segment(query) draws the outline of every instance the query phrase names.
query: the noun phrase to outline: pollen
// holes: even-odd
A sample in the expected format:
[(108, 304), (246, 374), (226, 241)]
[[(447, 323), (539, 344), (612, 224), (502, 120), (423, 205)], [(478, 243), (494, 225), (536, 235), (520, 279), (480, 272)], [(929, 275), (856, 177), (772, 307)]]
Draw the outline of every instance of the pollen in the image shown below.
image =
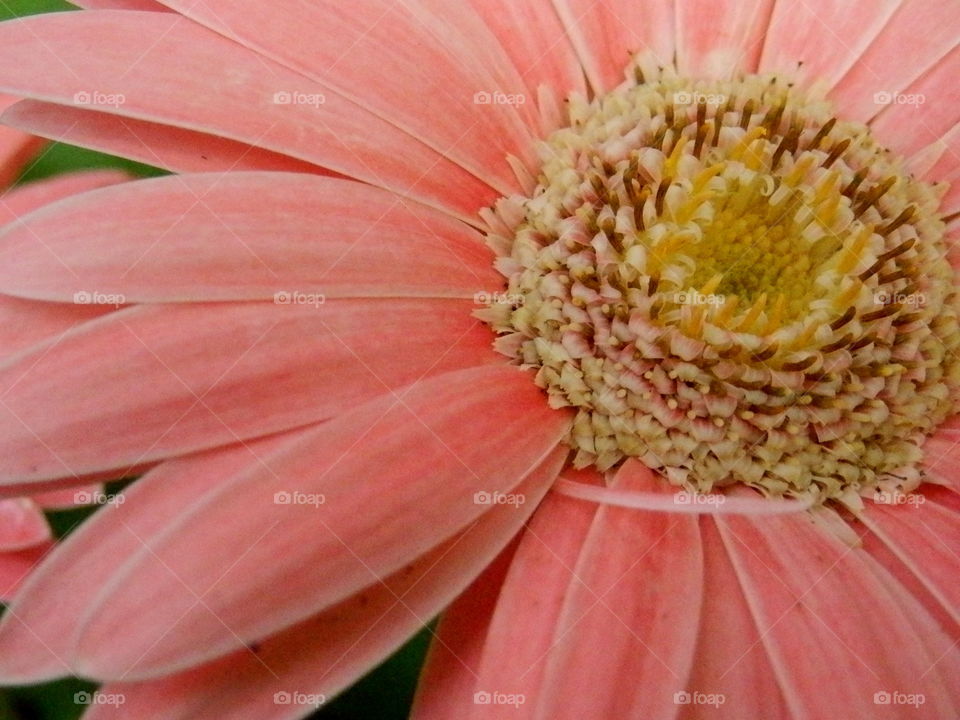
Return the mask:
[(531, 194), (502, 198), (486, 219), (509, 301), (494, 303), (476, 312), (498, 332), (497, 348), (522, 367), (531, 368), (554, 407), (572, 407), (576, 416), (568, 439), (577, 466), (606, 470), (633, 456), (691, 492), (709, 492), (738, 482), (771, 496), (846, 501), (878, 491), (910, 491), (921, 482), (923, 440), (954, 410), (960, 383), (958, 306), (939, 207), (944, 188), (914, 180), (901, 160), (878, 144), (866, 126), (837, 118), (826, 100), (798, 90), (780, 76), (745, 75), (728, 81), (692, 81), (641, 56), (629, 67), (625, 83), (600, 98), (570, 97), (567, 124), (539, 145), (540, 171)]

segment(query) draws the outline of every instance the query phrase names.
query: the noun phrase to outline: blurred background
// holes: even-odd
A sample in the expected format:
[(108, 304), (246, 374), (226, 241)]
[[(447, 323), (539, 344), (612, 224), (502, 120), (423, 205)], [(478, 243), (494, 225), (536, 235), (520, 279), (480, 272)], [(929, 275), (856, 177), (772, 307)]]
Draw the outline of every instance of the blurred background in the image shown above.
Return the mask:
[[(417, 675), (429, 643), (430, 632), (425, 630), (355, 686), (327, 704), (310, 717), (319, 720), (337, 720), (375, 718), (379, 720), (400, 720), (407, 717), (415, 688)], [(86, 707), (73, 701), (76, 693), (93, 690), (96, 686), (75, 678), (41, 685), (17, 688), (0, 688), (0, 720), (73, 720), (80, 717)], [(17, 180), (18, 185), (76, 170), (114, 168), (121, 169), (139, 178), (166, 174), (158, 169), (61, 143), (47, 143), (27, 165)], [(76, 10), (70, 4), (61, 0), (0, 0), (0, 22), (36, 13)], [(48, 512), (48, 518), (58, 538), (66, 536), (94, 511), (86, 508)], [(121, 482), (108, 486), (108, 493), (115, 492), (128, 483)]]

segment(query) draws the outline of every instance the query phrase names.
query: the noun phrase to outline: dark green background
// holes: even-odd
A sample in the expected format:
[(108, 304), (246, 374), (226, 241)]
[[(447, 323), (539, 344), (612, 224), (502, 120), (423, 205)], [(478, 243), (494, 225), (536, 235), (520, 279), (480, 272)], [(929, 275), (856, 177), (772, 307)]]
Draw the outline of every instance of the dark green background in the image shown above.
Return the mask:
[[(406, 718), (415, 687), (417, 675), (429, 641), (429, 633), (424, 630), (391, 658), (361, 681), (313, 715), (316, 720), (351, 720), (363, 718), (390, 720)], [(84, 707), (73, 704), (73, 694), (79, 691), (93, 689), (93, 685), (72, 679), (32, 687), (0, 689), (0, 720), (73, 720), (81, 715)], [(78, 169), (116, 167), (141, 176), (163, 174), (159, 170), (118, 158), (59, 143), (54, 143), (47, 146), (25, 171), (18, 182), (27, 182)], [(60, 0), (0, 0), (0, 20), (38, 13), (72, 9), (69, 4)], [(50, 520), (59, 536), (65, 535), (90, 513), (86, 509), (50, 513)]]

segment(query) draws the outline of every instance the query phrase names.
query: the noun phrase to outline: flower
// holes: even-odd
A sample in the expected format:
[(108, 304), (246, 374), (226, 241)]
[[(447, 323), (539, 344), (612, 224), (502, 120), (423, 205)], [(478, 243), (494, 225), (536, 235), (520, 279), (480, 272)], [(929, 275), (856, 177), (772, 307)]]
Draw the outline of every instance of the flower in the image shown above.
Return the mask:
[[(8, 601), (16, 588), (52, 545), (52, 533), (43, 514), (43, 508), (57, 509), (84, 503), (75, 496), (79, 492), (93, 493), (100, 491), (99, 485), (83, 489), (56, 490), (38, 493), (32, 497), (9, 498), (0, 500), (0, 600)], [(74, 173), (55, 179), (36, 182), (13, 189), (9, 187), (19, 174), (36, 155), (43, 143), (40, 138), (5, 127), (0, 129), (0, 225), (15, 224), (20, 216), (71, 194), (106, 186), (126, 179), (124, 174), (111, 171), (90, 171)], [(0, 300), (0, 361), (4, 361), (43, 339), (63, 332), (73, 326), (94, 317), (95, 313), (83, 308), (71, 309), (58, 306), (43, 307), (39, 304), (3, 295)], [(14, 96), (0, 96), (0, 111), (18, 101)]]
[(352, 683), (446, 606), (413, 709), (414, 717), (948, 717), (957, 715), (957, 544), (960, 513), (954, 472), (957, 326), (952, 274), (957, 162), (957, 14), (942, 0), (867, 3), (578, 0), (524, 3), (472, 0), (453, 11), (433, 0), (263, 7), (227, 0), (171, 1), (107, 10), (44, 16), (0, 25), (0, 86), (27, 98), (3, 114), (17, 128), (149, 162), (179, 174), (86, 193), (31, 214), (0, 237), (0, 292), (37, 303), (91, 302), (109, 311), (0, 365), (2, 482), (16, 490), (138, 469), (146, 474), (51, 553), (16, 595), (0, 626), (0, 677), (22, 684), (72, 672), (105, 682), (90, 717), (299, 717)]

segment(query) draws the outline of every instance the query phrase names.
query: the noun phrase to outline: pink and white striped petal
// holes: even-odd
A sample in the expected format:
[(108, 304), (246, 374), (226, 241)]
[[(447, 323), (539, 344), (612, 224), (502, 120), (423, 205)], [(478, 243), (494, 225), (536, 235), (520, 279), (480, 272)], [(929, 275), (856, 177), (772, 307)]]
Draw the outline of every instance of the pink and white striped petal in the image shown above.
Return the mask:
[[(866, 122), (885, 108), (884, 101), (904, 92), (911, 83), (940, 60), (955, 46), (960, 35), (960, 15), (954, 0), (903, 0), (890, 19), (868, 47), (857, 57), (854, 64), (831, 90), (830, 96), (841, 116)], [(908, 61), (904, 56), (904, 48), (910, 48)]]
[[(454, 21), (441, 28), (417, 8), (419, 1), (396, 3), (389, 0), (366, 0), (362, 3), (346, 4), (332, 0), (315, 0), (309, 3), (259, 5), (239, 0), (165, 0), (166, 4), (191, 19), (322, 86), (326, 92), (339, 94), (401, 129), (506, 194), (517, 186), (506, 157), (528, 153), (533, 139), (512, 104), (476, 104), (475, 93), (499, 91), (509, 95), (523, 94), (523, 87), (496, 85), (486, 63), (471, 61), (468, 42), (458, 36)], [(456, 13), (470, 13), (463, 6)]]
[(760, 72), (782, 72), (808, 86), (814, 85), (826, 90), (832, 88), (855, 63), (888, 23), (891, 17), (903, 0), (873, 0), (868, 12), (858, 5), (837, 0), (785, 0), (774, 4), (759, 66)]
[[(240, 303), (137, 306), (114, 313), (63, 334), (49, 345), (40, 345), (9, 360), (0, 370), (0, 484), (21, 484), (127, 468), (322, 421), (387, 391), (445, 371), (501, 361), (490, 347), (490, 331), (469, 315), (474, 303), (460, 300), (391, 299), (387, 300), (332, 300), (320, 305)], [(109, 347), (110, 363), (103, 363), (104, 349)]]
[[(0, 88), (35, 99), (208, 133), (294, 157), (388, 189), (455, 214), (472, 222), (477, 211), (497, 198), (495, 190), (420, 141), (340, 95), (174, 13), (151, 13), (107, 10), (39, 15), (0, 25)], [(101, 52), (89, 53), (91, 47), (102, 48)]]
[(758, 65), (775, 0), (676, 0), (677, 64), (679, 72), (688, 78), (728, 78), (739, 72), (754, 72)]
[[(696, 517), (688, 515), (672, 515), (605, 506), (599, 510), (573, 571), (576, 581), (569, 591), (555, 631), (554, 648), (547, 663), (539, 695), (532, 702), (537, 702), (536, 718), (631, 717), (638, 715), (667, 719), (678, 711), (674, 693), (684, 690), (693, 661), (702, 597), (702, 546)], [(618, 489), (654, 492), (664, 487), (644, 465), (629, 461), (616, 473), (611, 484)], [(632, 679), (626, 686), (620, 679), (626, 676)]]
[(5, 124), (39, 136), (131, 159), (169, 171), (181, 173), (201, 172), (256, 171), (302, 172), (312, 174), (331, 174), (315, 164), (215, 135), (81, 108), (31, 100), (22, 100), (5, 111), (0, 119)]
[(94, 601), (103, 586), (119, 569), (127, 558), (153, 543), (156, 536), (191, 506), (239, 473), (259, 464), (261, 459), (290, 440), (290, 433), (166, 462), (149, 472), (102, 508), (57, 546), (35, 572), (0, 622), (0, 677), (5, 683), (20, 684), (35, 683), (71, 672), (68, 660), (72, 651), (71, 639), (84, 612)]
[[(888, 573), (864, 551), (847, 544), (808, 515), (787, 515), (759, 518), (724, 516), (716, 519), (788, 707), (793, 717), (826, 717), (839, 706), (851, 717), (897, 717), (876, 703), (876, 693), (925, 694), (924, 712), (935, 718), (957, 715), (955, 689), (949, 691), (947, 678), (957, 673), (960, 654), (926, 610)], [(802, 661), (816, 656), (816, 663)]]
[(474, 297), (477, 293), (495, 290), (504, 282), (492, 267), (492, 254), (477, 232), (441, 212), (400, 200), (390, 192), (351, 181), (296, 173), (235, 173), (161, 177), (90, 193), (44, 208), (0, 232), (0, 293), (66, 303), (82, 292), (122, 296), (125, 303), (287, 299), (295, 303), (295, 293), (334, 297)]
[(635, 0), (552, 0), (578, 55), (587, 77), (594, 90), (600, 92), (609, 90), (624, 81), (626, 68), (634, 54), (644, 51), (650, 51), (659, 63), (666, 64), (672, 62), (675, 49), (674, 29), (675, 19), (674, 0), (646, 0), (642, 3)]
[[(550, 409), (528, 374), (510, 366), (471, 369), (424, 380), (399, 394), (391, 393), (322, 425), (265, 459), (263, 465), (242, 474), (184, 514), (105, 586), (97, 603), (90, 607), (77, 643), (77, 668), (81, 674), (102, 678), (149, 678), (193, 666), (277, 633), (344, 599), (423, 554), (482, 516), (492, 497), (513, 497), (521, 480), (551, 454), (569, 427), (569, 414)], [(280, 586), (284, 589), (265, 606), (257, 600)], [(162, 592), (163, 604), (149, 599)], [(249, 612), (252, 603), (258, 603), (258, 613)]]
[(503, 564), (507, 558), (494, 559), (520, 527), (559, 470), (567, 451), (558, 449), (517, 487), (529, 500), (530, 506), (518, 508), (502, 505), (493, 508), (466, 529), (409, 563), (404, 569), (369, 586), (327, 610), (255, 645), (213, 662), (176, 675), (144, 683), (108, 685), (103, 691), (122, 693), (126, 701), (121, 709), (101, 706), (89, 716), (93, 720), (121, 717), (154, 718), (168, 720), (212, 720), (224, 717), (254, 717), (266, 720), (284, 720), (304, 715), (303, 703), (277, 704), (277, 693), (292, 699), (312, 695), (329, 699), (387, 656), (467, 586), (489, 562)]

